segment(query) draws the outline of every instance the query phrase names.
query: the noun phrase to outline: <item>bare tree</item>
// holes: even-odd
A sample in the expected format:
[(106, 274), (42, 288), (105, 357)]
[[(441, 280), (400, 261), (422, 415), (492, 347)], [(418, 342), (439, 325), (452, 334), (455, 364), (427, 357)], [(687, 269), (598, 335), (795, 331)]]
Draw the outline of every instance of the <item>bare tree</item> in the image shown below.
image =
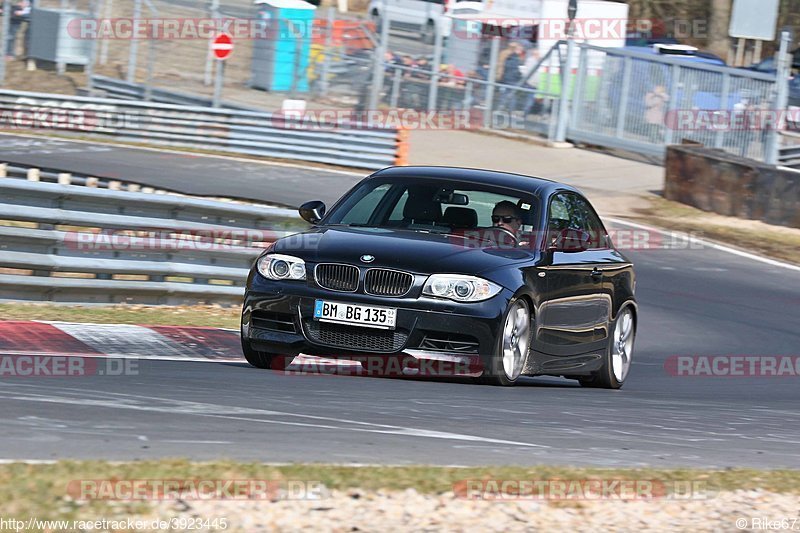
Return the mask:
[(707, 42), (707, 46), (710, 51), (724, 58), (728, 54), (730, 47), (730, 39), (728, 34), (731, 12), (731, 0), (711, 0), (710, 4), (709, 21), (709, 30)]

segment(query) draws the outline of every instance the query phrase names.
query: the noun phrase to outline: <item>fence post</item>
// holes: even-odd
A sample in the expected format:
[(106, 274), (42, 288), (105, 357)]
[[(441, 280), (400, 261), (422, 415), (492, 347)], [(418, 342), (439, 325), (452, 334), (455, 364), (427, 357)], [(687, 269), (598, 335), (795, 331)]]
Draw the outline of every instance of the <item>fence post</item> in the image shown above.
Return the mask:
[(320, 92), (321, 96), (327, 96), (328, 90), (329, 88), (328, 79), (330, 71), (331, 51), (333, 44), (333, 39), (335, 20), (335, 7), (329, 7), (327, 13), (327, 31), (325, 39), (325, 47), (322, 52), (323, 56), (322, 70), (321, 75)]
[(490, 60), (488, 76), (486, 88), (485, 107), (484, 124), (484, 128), (491, 128), (493, 122), (492, 118), (493, 112), (493, 105), (497, 68), (499, 53), (500, 41), (500, 37), (493, 37), (491, 42), (490, 55)]
[(395, 68), (390, 101), (390, 107), (394, 109), (398, 107), (399, 94), (400, 90), (401, 82), (401, 76), (402, 72), (400, 68)]
[[(89, 97), (93, 96), (93, 81), (97, 51), (97, 38), (91, 39), (90, 38), (88, 60), (85, 70), (87, 79), (86, 83), (87, 93)], [(98, 0), (89, 0), (89, 18), (97, 23), (98, 15), (98, 8), (97, 4)]]
[(369, 102), (368, 109), (377, 109), (383, 82), (384, 68), (383, 64), (385, 52), (388, 48), (389, 31), (390, 17), (388, 7), (388, 3), (384, 0), (382, 11), (380, 40), (374, 52), (375, 56), (373, 60), (372, 85), (369, 97)]
[(569, 127), (574, 130), (579, 123), (582, 111), (584, 96), (584, 91), (586, 72), (588, 65), (588, 49), (580, 46), (578, 69), (573, 94), (573, 101), (572, 112), (570, 115)]
[(156, 54), (155, 56), (156, 39), (151, 39), (149, 43), (148, 50), (147, 72), (146, 83), (144, 93), (144, 99), (149, 102), (152, 98), (152, 88)]
[[(677, 108), (678, 88), (680, 83), (681, 69), (678, 64), (673, 64), (671, 68), (671, 82), (669, 96), (669, 100), (667, 104), (667, 117), (671, 117), (674, 112)], [(673, 127), (666, 123), (665, 136), (665, 145), (673, 144)], [(674, 123), (677, 124), (677, 121), (673, 119)]]
[[(210, 86), (212, 82), (212, 76), (214, 55), (211, 46), (211, 39), (208, 43), (208, 45), (204, 70), (204, 86)], [(210, 4), (208, 13), (214, 22), (216, 26), (219, 21), (219, 0), (210, 0)]]
[[(126, 77), (126, 81), (129, 83), (135, 83), (135, 75), (137, 63), (138, 43), (138, 39), (131, 39), (130, 44), (128, 66)], [(141, 14), (142, 0), (134, 0), (134, 6), (133, 21), (135, 25), (141, 18)]]
[(442, 56), (443, 40), (443, 33), (438, 24), (434, 24), (435, 37), (434, 44), (434, 52), (432, 66), (432, 72), (428, 96), (428, 111), (432, 112), (436, 110), (437, 99), (438, 95), (438, 85), (440, 78), (440, 73)]
[[(105, 65), (108, 59), (109, 39), (102, 39), (101, 47), (99, 55), (99, 62), (101, 65)], [(103, 0), (103, 15), (106, 20), (110, 20), (112, 16), (113, 10), (113, 0)]]
[(625, 126), (628, 101), (632, 68), (632, 60), (630, 56), (626, 56), (624, 60), (624, 67), (621, 91), (621, 97), (616, 121), (615, 136), (617, 138), (622, 138)]
[[(784, 30), (781, 34), (781, 39), (777, 63), (776, 84), (776, 90), (774, 103), (774, 111), (781, 112), (787, 108), (788, 100), (788, 82), (790, 74), (791, 64), (788, 48), (790, 40), (790, 33)], [(782, 116), (769, 130), (765, 150), (765, 163), (772, 165), (776, 165), (779, 160), (780, 138), (781, 123), (785, 123), (785, 116)]]
[(568, 36), (566, 58), (561, 66), (561, 92), (560, 96), (558, 122), (556, 132), (556, 142), (562, 142), (566, 141), (566, 133), (570, 110), (569, 101), (569, 84), (571, 76), (572, 60), (575, 42), (572, 33), (572, 21), (570, 21), (570, 27)]
[(0, 86), (5, 84), (6, 67), (5, 56), (7, 52), (8, 44), (10, 33), (10, 19), (12, 7), (10, 0), (3, 0), (2, 4), (3, 8), (2, 18), (0, 20), (0, 40), (2, 40), (2, 56), (3, 60), (0, 64)]
[[(726, 114), (728, 110), (728, 104), (730, 89), (730, 74), (726, 72), (727, 73), (723, 73), (723, 80), (721, 94), (720, 109), (719, 111)], [(722, 128), (718, 128), (714, 140), (714, 148), (723, 148), (725, 132)]]

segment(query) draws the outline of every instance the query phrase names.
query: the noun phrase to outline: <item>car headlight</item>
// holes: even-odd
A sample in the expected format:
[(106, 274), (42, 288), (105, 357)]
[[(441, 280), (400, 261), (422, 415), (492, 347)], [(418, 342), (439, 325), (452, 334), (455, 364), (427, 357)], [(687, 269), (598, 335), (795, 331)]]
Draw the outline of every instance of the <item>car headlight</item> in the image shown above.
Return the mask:
[(268, 253), (259, 259), (257, 265), (258, 270), (264, 277), (274, 280), (280, 280), (284, 279), (291, 280), (306, 280), (306, 269), (305, 262), (301, 259), (288, 255)]
[(449, 299), (461, 302), (476, 302), (486, 300), (493, 297), (501, 291), (501, 287), (489, 281), (474, 276), (451, 274), (434, 274), (429, 277), (424, 286), (422, 291), (424, 295)]

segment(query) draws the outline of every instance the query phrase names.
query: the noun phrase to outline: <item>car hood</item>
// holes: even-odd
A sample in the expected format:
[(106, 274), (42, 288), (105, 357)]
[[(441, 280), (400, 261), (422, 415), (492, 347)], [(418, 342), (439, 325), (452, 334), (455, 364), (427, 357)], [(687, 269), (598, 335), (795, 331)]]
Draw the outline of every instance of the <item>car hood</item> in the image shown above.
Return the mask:
[[(476, 274), (517, 263), (530, 262), (536, 258), (532, 251), (517, 249), (502, 249), (481, 247), (473, 240), (466, 239), (462, 236), (383, 228), (320, 227), (276, 241), (273, 252), (296, 256), (310, 262), (339, 262), (363, 266), (392, 268), (418, 273), (453, 273)], [(363, 255), (370, 255), (375, 258), (370, 264), (360, 260)]]

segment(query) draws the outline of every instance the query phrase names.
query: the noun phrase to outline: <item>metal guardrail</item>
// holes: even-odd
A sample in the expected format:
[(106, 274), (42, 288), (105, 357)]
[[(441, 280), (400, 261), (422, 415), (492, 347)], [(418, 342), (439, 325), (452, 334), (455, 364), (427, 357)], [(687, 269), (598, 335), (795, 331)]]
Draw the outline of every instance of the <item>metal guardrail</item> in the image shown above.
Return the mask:
[[(83, 136), (112, 138), (119, 141), (208, 150), (231, 153), (332, 164), (357, 168), (378, 169), (398, 163), (405, 151), (403, 130), (333, 124), (308, 127), (298, 120), (269, 113), (238, 110), (188, 106), (15, 91), (0, 91), (0, 112), (18, 122), (14, 127), (25, 127), (29, 119), (41, 127), (55, 128), (61, 131), (77, 131)], [(57, 116), (64, 117), (64, 122), (51, 124), (45, 121)], [(43, 125), (36, 121), (41, 116), (46, 116)]]
[(782, 132), (782, 137), (781, 144), (778, 151), (778, 165), (785, 167), (796, 169), (800, 169), (800, 132), (797, 131), (800, 127), (796, 122), (790, 125), (792, 131)]
[(268, 243), (307, 227), (292, 210), (230, 203), (187, 197), (101, 189), (83, 186), (0, 178), (0, 298), (15, 300), (59, 301), (89, 303), (114, 303), (123, 302), (157, 304), (216, 303), (239, 303), (243, 294), (246, 277), (253, 260)]
[[(109, 98), (124, 100), (134, 100), (145, 101), (147, 89), (144, 85), (104, 76), (92, 76), (92, 86), (94, 90)], [(212, 107), (213, 98), (152, 87), (150, 91), (150, 102), (201, 107)], [(237, 104), (230, 102), (222, 102), (222, 107), (226, 109), (233, 109), (258, 112), (265, 112), (265, 110), (254, 107)]]

